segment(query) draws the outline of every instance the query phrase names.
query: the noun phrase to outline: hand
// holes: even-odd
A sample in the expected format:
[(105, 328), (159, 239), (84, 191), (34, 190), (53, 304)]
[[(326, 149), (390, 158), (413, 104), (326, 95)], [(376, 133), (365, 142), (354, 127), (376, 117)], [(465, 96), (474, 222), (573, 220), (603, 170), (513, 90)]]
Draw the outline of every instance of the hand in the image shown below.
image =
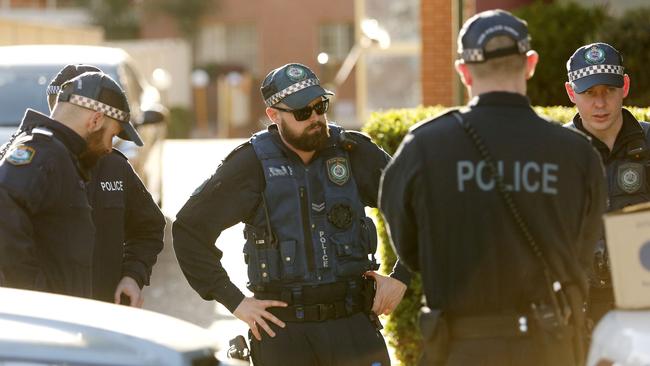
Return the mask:
[(280, 301), (270, 300), (259, 300), (252, 297), (245, 297), (238, 306), (233, 313), (237, 318), (247, 323), (253, 334), (258, 341), (261, 341), (261, 335), (258, 329), (258, 325), (262, 327), (270, 337), (274, 337), (276, 335), (266, 322), (268, 320), (283, 328), (284, 328), (286, 324), (265, 309), (269, 307), (287, 307), (286, 303)]
[(124, 276), (121, 280), (117, 286), (114, 296), (114, 300), (115, 304), (120, 304), (120, 300), (122, 295), (127, 296), (130, 300), (130, 306), (135, 307), (141, 308), (144, 302), (144, 298), (142, 295), (141, 290), (136, 281), (132, 277)]
[(378, 315), (382, 314), (387, 315), (391, 313), (395, 309), (402, 299), (407, 288), (405, 284), (398, 280), (390, 277), (382, 275), (376, 272), (368, 271), (365, 276), (374, 278), (376, 285), (376, 291), (373, 303), (372, 311)]

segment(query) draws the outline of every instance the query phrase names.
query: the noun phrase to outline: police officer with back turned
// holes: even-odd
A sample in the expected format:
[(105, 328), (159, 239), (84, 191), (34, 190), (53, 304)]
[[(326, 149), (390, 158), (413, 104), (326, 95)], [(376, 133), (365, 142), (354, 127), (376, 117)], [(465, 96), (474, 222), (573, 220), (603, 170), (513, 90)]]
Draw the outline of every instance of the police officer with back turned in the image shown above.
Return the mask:
[[(599, 153), (606, 168), (609, 200), (608, 211), (617, 210), (629, 205), (650, 201), (650, 183), (648, 179), (648, 168), (650, 164), (650, 123), (637, 121), (631, 113), (621, 106), (630, 89), (630, 77), (625, 74), (622, 57), (616, 49), (608, 44), (599, 42), (582, 46), (576, 50), (567, 63), (568, 81), (564, 85), (570, 100), (574, 103), (578, 111), (568, 127), (575, 128), (591, 137), (592, 144)], [(594, 274), (591, 285), (589, 304), (589, 316), (596, 323), (610, 310), (615, 306), (607, 251), (603, 238), (597, 247), (594, 263)]]
[(539, 55), (531, 49), (527, 24), (504, 10), (493, 10), (480, 13), (467, 20), (459, 34), (456, 68), (471, 98), (467, 106), (421, 123), (410, 130), (384, 173), (380, 194), (380, 207), (387, 221), (392, 241), (401, 260), (410, 268), (421, 273), (427, 306), (421, 314), (421, 329), (425, 343), (423, 365), (577, 365), (585, 354), (580, 335), (584, 324), (582, 305), (588, 290), (587, 277), (605, 206), (605, 180), (600, 159), (584, 136), (537, 116), (526, 96), (526, 80), (532, 77)]
[[(374, 272), (378, 267), (374, 257), (377, 244), (376, 230), (372, 220), (365, 215), (363, 206), (376, 206), (380, 174), (390, 157), (362, 134), (344, 130), (325, 118), (332, 93), (322, 88), (316, 75), (305, 65), (291, 63), (271, 71), (260, 88), (266, 105), (266, 115), (274, 123), (234, 150), (212, 176), (193, 195), (179, 213), (173, 227), (174, 247), (182, 269), (192, 287), (205, 299), (219, 301), (250, 327), (251, 355), (255, 365), (388, 365), (390, 361), (385, 343), (378, 329), (376, 315), (391, 312), (403, 296), (411, 274), (398, 263), (390, 278)], [(213, 244), (221, 231), (238, 222), (246, 223), (244, 253), (248, 267), (249, 287), (255, 297), (246, 297), (230, 281), (219, 261), (222, 254)]]

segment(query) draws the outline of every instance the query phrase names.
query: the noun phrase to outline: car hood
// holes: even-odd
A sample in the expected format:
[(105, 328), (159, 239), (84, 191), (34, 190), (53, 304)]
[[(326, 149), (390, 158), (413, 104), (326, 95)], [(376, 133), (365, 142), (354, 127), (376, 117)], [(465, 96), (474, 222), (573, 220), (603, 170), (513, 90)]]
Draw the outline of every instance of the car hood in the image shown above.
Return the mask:
[(154, 312), (90, 300), (38, 292), (0, 288), (0, 358), (14, 356), (29, 355), (33, 360), (41, 356), (47, 359), (58, 359), (73, 362), (124, 365), (172, 365), (191, 364), (190, 359), (213, 356), (216, 349), (216, 341), (207, 330), (181, 320)]

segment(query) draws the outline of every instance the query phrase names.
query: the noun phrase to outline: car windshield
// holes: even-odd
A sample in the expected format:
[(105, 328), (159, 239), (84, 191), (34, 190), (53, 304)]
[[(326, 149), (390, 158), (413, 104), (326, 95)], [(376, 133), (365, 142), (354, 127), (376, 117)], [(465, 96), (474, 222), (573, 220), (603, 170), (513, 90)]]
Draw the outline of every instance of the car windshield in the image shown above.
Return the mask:
[[(46, 91), (47, 86), (52, 79), (65, 65), (0, 65), (0, 112), (0, 126), (19, 126), (26, 109), (31, 108), (45, 114), (49, 114), (49, 109), (47, 104)], [(119, 80), (116, 75), (116, 68), (104, 65), (97, 66), (117, 81)]]

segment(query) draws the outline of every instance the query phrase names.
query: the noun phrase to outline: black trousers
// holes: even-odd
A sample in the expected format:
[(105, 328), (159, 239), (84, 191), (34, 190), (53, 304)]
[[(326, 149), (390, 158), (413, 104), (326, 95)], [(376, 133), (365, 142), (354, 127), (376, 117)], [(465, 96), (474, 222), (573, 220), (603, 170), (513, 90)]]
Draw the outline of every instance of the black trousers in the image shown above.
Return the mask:
[(320, 322), (287, 322), (285, 328), (281, 328), (272, 324), (270, 325), (277, 334), (273, 339), (262, 330), (262, 340), (258, 341), (249, 333), (249, 340), (251, 347), (251, 357), (255, 366), (284, 366), (288, 365), (313, 366), (390, 366), (390, 361), (386, 345), (382, 335), (371, 322), (365, 313), (358, 313), (348, 317)]

